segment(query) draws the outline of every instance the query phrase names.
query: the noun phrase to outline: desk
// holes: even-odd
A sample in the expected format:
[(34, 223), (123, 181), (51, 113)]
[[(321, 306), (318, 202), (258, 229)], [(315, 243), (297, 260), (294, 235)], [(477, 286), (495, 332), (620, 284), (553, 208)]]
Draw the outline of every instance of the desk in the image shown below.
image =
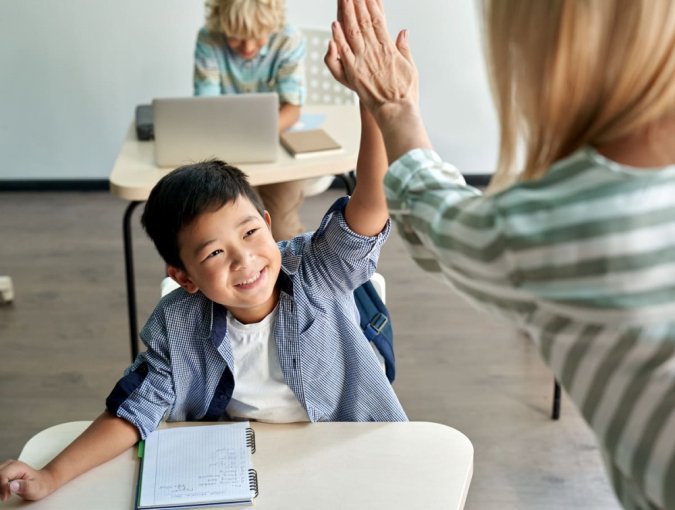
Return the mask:
[[(473, 471), (473, 448), (471, 442), (460, 432), (448, 426), (425, 422), (387, 423), (344, 423), (332, 422), (309, 424), (252, 424), (256, 434), (256, 452), (253, 456), (253, 464), (258, 473), (260, 494), (254, 501), (254, 509), (294, 510), (409, 509), (440, 510), (459, 510), (463, 508)], [(28, 508), (32, 510), (81, 509), (132, 510), (139, 462), (132, 448), (110, 461), (80, 476), (43, 500), (25, 505), (14, 495), (3, 508)], [(40, 468), (83, 430), (91, 422), (71, 422), (46, 429), (29, 440), (19, 458)]]
[[(252, 186), (331, 175), (342, 175), (354, 169), (356, 165), (360, 136), (360, 120), (357, 105), (322, 105), (303, 107), (303, 114), (325, 116), (321, 126), (344, 147), (343, 153), (304, 159), (294, 159), (279, 145), (277, 161), (271, 163), (238, 165), (249, 177)], [(136, 137), (135, 129), (133, 125), (128, 130), (110, 176), (110, 189), (112, 194), (129, 202), (123, 218), (124, 249), (131, 350), (132, 361), (138, 352), (138, 335), (132, 237), (131, 232), (131, 217), (136, 207), (147, 199), (151, 190), (161, 177), (168, 173), (173, 168), (160, 168), (154, 164), (154, 141), (139, 141)]]

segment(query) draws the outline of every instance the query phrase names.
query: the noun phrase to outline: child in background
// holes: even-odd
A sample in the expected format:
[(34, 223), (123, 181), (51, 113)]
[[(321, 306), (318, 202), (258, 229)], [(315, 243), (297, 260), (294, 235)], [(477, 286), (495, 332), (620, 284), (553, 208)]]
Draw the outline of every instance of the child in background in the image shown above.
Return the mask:
[[(393, 44), (388, 36), (381, 0), (339, 0), (338, 20), (326, 60), (335, 77), (352, 88), (373, 113), (383, 134), (391, 167), (384, 180), (390, 211), (422, 269), (441, 273), (453, 287), (481, 307), (508, 318), (530, 336), (595, 433), (617, 495), (626, 508), (675, 509), (675, 4), (670, 0), (483, 0), (489, 62), (501, 131), (501, 157), (490, 197), (466, 185), (462, 175), (433, 151), (420, 115), (417, 98), (417, 74), (404, 30)], [(513, 172), (518, 149), (523, 149), (524, 161), (521, 172)], [(516, 174), (519, 182), (507, 186)]]
[(360, 179), (351, 197), (338, 200), (328, 211), (317, 231), (277, 243), (272, 239), (270, 214), (264, 210), (242, 172), (217, 160), (179, 168), (163, 177), (152, 190), (141, 221), (169, 268), (169, 274), (182, 286), (162, 298), (140, 334), (147, 350), (139, 355), (107, 398), (106, 409), (83, 434), (40, 471), (12, 459), (0, 465), (0, 500), (6, 500), (12, 491), (27, 500), (41, 499), (80, 474), (120, 454), (157, 428), (162, 420), (178, 421), (236, 419), (272, 422), (331, 421), (406, 421), (404, 412), (360, 326), (352, 291), (371, 277), (390, 228), (382, 180), (387, 165), (381, 136), (370, 114), (362, 108), (362, 135), (357, 167)]
[[(279, 130), (284, 131), (297, 121), (306, 96), (304, 61), (305, 47), (302, 35), (297, 29), (285, 24), (284, 0), (214, 0), (209, 5), (210, 10), (204, 27), (198, 33), (194, 61), (194, 96), (213, 96), (229, 94), (261, 92), (277, 92), (280, 101)], [(304, 198), (302, 179), (287, 182), (258, 186), (257, 190), (266, 208), (275, 221), (272, 232), (276, 240), (288, 239), (305, 231), (299, 217), (299, 210)]]

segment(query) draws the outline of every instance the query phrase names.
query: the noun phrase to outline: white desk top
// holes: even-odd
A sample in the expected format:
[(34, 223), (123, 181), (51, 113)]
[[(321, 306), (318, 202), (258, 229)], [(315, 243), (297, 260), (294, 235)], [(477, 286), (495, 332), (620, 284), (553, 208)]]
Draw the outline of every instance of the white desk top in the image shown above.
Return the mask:
[[(360, 134), (360, 123), (358, 105), (321, 105), (303, 107), (303, 114), (316, 115), (326, 115), (320, 126), (345, 148), (342, 153), (304, 159), (294, 159), (280, 145), (277, 159), (274, 163), (236, 165), (247, 174), (251, 185), (268, 184), (285, 181), (345, 173), (355, 168), (358, 153)], [(128, 130), (110, 176), (110, 188), (113, 195), (129, 201), (142, 201), (146, 200), (152, 188), (160, 178), (173, 168), (158, 168), (154, 162), (154, 141), (138, 141), (133, 123)]]
[[(390, 423), (332, 423), (277, 425), (254, 423), (257, 450), (253, 457), (253, 464), (258, 473), (260, 494), (254, 501), (253, 508), (278, 510), (387, 509), (459, 510), (463, 508), (473, 471), (473, 448), (471, 442), (460, 432), (448, 426), (424, 422)], [(24, 504), (15, 495), (2, 508), (29, 508), (33, 510), (80, 509), (133, 510), (138, 464), (134, 447), (116, 458), (82, 475), (42, 501)], [(91, 422), (72, 422), (55, 426), (38, 433), (28, 441), (21, 454), (20, 459), (40, 468), (81, 432)]]

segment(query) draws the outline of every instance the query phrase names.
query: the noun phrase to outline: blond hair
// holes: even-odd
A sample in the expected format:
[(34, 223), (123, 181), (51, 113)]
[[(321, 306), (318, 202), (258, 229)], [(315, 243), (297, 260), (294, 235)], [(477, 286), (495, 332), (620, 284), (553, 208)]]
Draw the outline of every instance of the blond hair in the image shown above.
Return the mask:
[[(567, 156), (585, 144), (595, 145), (621, 137), (673, 111), (675, 104), (675, 1), (665, 0), (482, 0), (489, 72), (501, 131), (498, 168), (491, 183), (492, 190), (502, 188), (518, 177), (524, 180), (536, 179), (544, 174), (552, 163)], [(519, 149), (524, 153), (522, 170), (515, 168)]]
[(277, 31), (285, 25), (285, 15), (284, 0), (211, 0), (207, 5), (206, 27), (209, 31), (243, 39), (254, 39)]

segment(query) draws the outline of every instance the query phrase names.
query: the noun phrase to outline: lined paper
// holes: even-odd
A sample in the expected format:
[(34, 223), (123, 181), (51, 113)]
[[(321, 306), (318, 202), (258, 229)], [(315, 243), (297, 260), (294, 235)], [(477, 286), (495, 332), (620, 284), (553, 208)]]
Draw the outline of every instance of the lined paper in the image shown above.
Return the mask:
[(250, 501), (253, 495), (249, 485), (249, 471), (252, 467), (251, 452), (247, 445), (246, 429), (250, 426), (248, 421), (204, 426), (180, 427), (156, 430), (146, 438), (139, 501), (138, 507), (176, 506), (194, 504)]

